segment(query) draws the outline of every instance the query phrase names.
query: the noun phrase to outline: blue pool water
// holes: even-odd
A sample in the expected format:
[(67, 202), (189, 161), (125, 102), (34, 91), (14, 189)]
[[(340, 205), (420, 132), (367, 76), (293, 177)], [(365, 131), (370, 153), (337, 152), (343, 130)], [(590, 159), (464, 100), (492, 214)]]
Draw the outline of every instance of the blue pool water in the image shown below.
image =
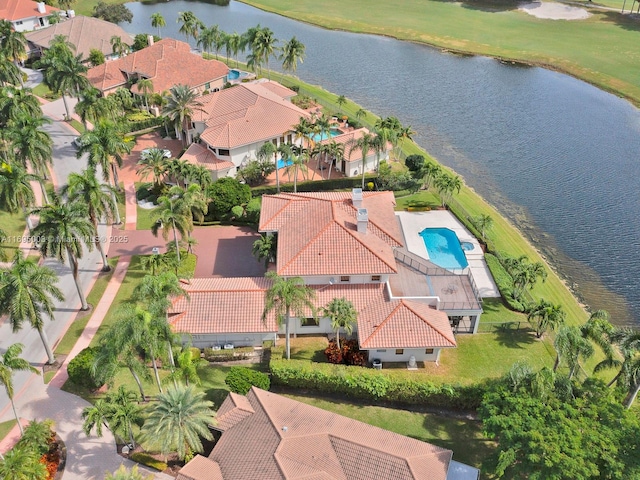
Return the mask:
[(292, 164), (293, 163), (291, 159), (285, 159), (287, 160), (282, 159), (278, 159), (277, 164), (277, 169), (281, 169), (286, 167)]
[(424, 242), (431, 262), (445, 269), (465, 269), (468, 265), (465, 255), (460, 245), (460, 241), (454, 231), (444, 228), (427, 228), (419, 233)]
[[(324, 132), (320, 133), (316, 133), (312, 134), (309, 138), (315, 142), (317, 142), (328, 139), (329, 138), (326, 133), (327, 132)], [(330, 137), (334, 137), (343, 133), (343, 132), (340, 131), (334, 128), (333, 127), (330, 131)]]
[(228, 80), (236, 80), (239, 78), (240, 74), (240, 72), (239, 71), (234, 69), (230, 69), (227, 76)]

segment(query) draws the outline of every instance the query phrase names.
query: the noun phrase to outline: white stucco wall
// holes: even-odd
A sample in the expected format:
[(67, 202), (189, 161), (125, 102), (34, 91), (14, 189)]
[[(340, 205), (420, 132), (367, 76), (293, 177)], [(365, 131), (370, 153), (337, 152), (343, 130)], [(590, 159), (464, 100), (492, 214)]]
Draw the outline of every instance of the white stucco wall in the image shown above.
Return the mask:
[[(350, 162), (344, 161), (343, 163), (345, 170), (345, 175), (349, 177), (357, 176), (362, 174), (362, 161), (360, 158), (359, 160)], [(366, 159), (366, 163), (365, 167), (367, 172), (371, 172), (375, 170), (378, 164), (378, 158), (374, 152), (368, 155)], [(383, 161), (388, 159), (388, 152), (381, 155), (379, 161)]]
[(332, 288), (331, 281), (333, 279), (333, 285), (344, 284), (367, 284), (371, 283), (378, 284), (387, 282), (389, 276), (388, 274), (382, 275), (381, 273), (379, 282), (372, 279), (373, 275), (349, 275), (349, 281), (342, 281), (341, 275), (320, 276), (306, 276), (302, 277), (306, 285), (326, 285), (328, 290)]
[(440, 348), (434, 348), (432, 354), (427, 354), (425, 348), (417, 349), (409, 349), (405, 348), (401, 354), (396, 353), (396, 349), (387, 348), (389, 349), (379, 349), (369, 350), (369, 362), (371, 362), (375, 359), (380, 359), (383, 364), (383, 370), (385, 362), (408, 362), (411, 356), (415, 357), (416, 361), (433, 362), (437, 362), (439, 358)]
[(203, 348), (213, 347), (217, 345), (222, 346), (226, 344), (232, 344), (236, 347), (247, 346), (262, 346), (263, 341), (274, 340), (274, 333), (240, 333), (236, 334), (215, 334), (187, 335), (183, 335), (183, 342), (187, 343), (190, 342), (194, 347)]

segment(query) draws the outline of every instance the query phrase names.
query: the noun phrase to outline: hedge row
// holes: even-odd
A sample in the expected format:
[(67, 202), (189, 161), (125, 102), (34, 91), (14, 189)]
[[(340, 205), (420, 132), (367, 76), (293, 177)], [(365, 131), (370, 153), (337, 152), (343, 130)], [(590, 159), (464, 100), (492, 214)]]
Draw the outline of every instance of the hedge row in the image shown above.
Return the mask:
[(273, 348), (270, 366), (272, 384), (291, 388), (316, 391), (325, 394), (337, 394), (374, 403), (381, 401), (396, 403), (465, 410), (478, 409), (486, 389), (486, 385), (474, 385), (468, 386), (440, 384), (389, 375), (382, 371), (352, 366), (328, 364), (297, 360), (281, 360)]
[[(297, 192), (307, 192), (326, 191), (356, 188), (362, 186), (362, 176), (358, 177), (349, 177), (326, 180), (310, 181), (298, 183), (297, 188)], [(277, 193), (277, 186), (261, 186), (252, 188), (252, 195), (256, 197), (268, 194), (273, 194)], [(293, 184), (281, 184), (280, 192), (294, 192)], [(376, 178), (375, 174), (365, 175), (365, 183), (372, 181)]]
[(135, 132), (149, 128), (156, 127), (164, 125), (164, 117), (153, 117), (147, 119), (135, 121), (130, 121), (126, 120), (123, 122), (125, 126), (125, 130), (128, 132)]
[(162, 472), (168, 468), (167, 464), (161, 461), (156, 459), (150, 455), (142, 452), (137, 452), (130, 455), (130, 460), (155, 469)]
[(485, 253), (485, 260), (490, 271), (495, 281), (501, 295), (503, 299), (511, 309), (520, 312), (525, 311), (525, 306), (520, 302), (514, 299), (512, 295), (513, 280), (510, 274), (506, 270), (498, 258), (494, 255), (490, 253)]

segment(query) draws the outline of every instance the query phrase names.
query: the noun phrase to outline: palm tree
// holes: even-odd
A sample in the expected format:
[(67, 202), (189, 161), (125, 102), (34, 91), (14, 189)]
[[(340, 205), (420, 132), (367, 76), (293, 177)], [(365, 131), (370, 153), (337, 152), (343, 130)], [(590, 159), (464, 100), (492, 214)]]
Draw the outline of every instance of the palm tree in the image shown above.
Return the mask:
[(28, 361), (19, 357), (24, 349), (24, 345), (17, 343), (9, 346), (3, 355), (0, 355), (0, 382), (4, 387), (11, 404), (13, 412), (20, 430), (21, 434), (25, 434), (14, 402), (14, 396), (13, 373), (16, 371), (29, 371), (33, 373), (39, 374), (38, 370), (30, 365)]
[(114, 432), (122, 433), (122, 437), (129, 437), (130, 442), (134, 448), (136, 444), (133, 434), (133, 425), (138, 425), (142, 422), (143, 414), (142, 407), (137, 404), (135, 393), (126, 389), (124, 385), (120, 385), (117, 391), (108, 393), (106, 397), (106, 401), (109, 406), (109, 421), (110, 429)]
[(442, 168), (439, 164), (432, 162), (426, 162), (421, 170), (421, 173), (424, 179), (424, 187), (427, 191), (433, 183), (434, 186), (438, 179), (442, 174)]
[(10, 85), (3, 87), (0, 91), (0, 117), (4, 125), (17, 121), (22, 118), (29, 117), (38, 118), (42, 116), (42, 112), (40, 104), (37, 98), (32, 94), (32, 90), (25, 87), (19, 88)]
[[(11, 124), (11, 128), (9, 136), (15, 150), (15, 158), (22, 163), (23, 167), (31, 166), (32, 171), (47, 180), (48, 176), (48, 168), (52, 160), (53, 143), (49, 134), (43, 129), (44, 125), (51, 124), (51, 119), (41, 117), (24, 117), (20, 118)], [(43, 188), (43, 196), (46, 200), (46, 192)]]
[(565, 323), (566, 314), (561, 305), (554, 305), (542, 299), (538, 303), (531, 307), (527, 317), (529, 321), (535, 321), (536, 338), (541, 338), (548, 329), (554, 330)]
[(355, 115), (357, 120), (359, 120), (364, 117), (366, 116), (366, 110), (362, 109), (364, 108), (360, 108), (356, 111)]
[(148, 99), (150, 92), (153, 92), (153, 81), (149, 78), (140, 77), (136, 83), (138, 89), (143, 95), (146, 109), (149, 110)]
[(447, 173), (443, 173), (437, 177), (434, 183), (437, 188), (442, 200), (442, 206), (445, 207), (451, 200), (454, 192), (459, 193), (462, 186), (462, 182), (461, 178), (457, 175), (451, 175)]
[(203, 448), (200, 438), (211, 440), (213, 437), (208, 427), (214, 423), (213, 403), (205, 399), (204, 392), (198, 392), (192, 387), (180, 387), (169, 389), (166, 393), (158, 395), (156, 403), (146, 419), (143, 428), (143, 435), (149, 443), (158, 445), (163, 455), (176, 450), (181, 460), (197, 452), (202, 452)]
[(569, 368), (569, 379), (571, 379), (580, 365), (579, 362), (581, 357), (585, 360), (591, 357), (594, 353), (594, 349), (589, 340), (583, 337), (579, 328), (574, 326), (570, 326), (562, 325), (559, 330), (554, 341), (554, 346), (557, 354), (554, 368), (555, 372), (563, 359)]
[(274, 162), (276, 166), (275, 173), (276, 171), (276, 181), (277, 193), (280, 193), (280, 183), (279, 174), (277, 166), (277, 161), (275, 156), (277, 151), (275, 145), (271, 142), (265, 142), (260, 148), (257, 153), (258, 159), (264, 161), (269, 160), (273, 157)]
[(5, 53), (0, 51), (0, 85), (6, 86), (7, 85), (14, 85), (12, 86), (22, 85), (23, 83), (22, 71), (7, 57)]
[(476, 217), (475, 217), (474, 221), (476, 228), (480, 229), (482, 238), (483, 240), (486, 238), (485, 235), (486, 230), (490, 230), (493, 225), (493, 219), (490, 215), (486, 214), (482, 214)]
[(110, 45), (111, 43), (113, 53), (120, 57), (124, 56), (128, 53), (130, 49), (129, 45), (125, 43), (119, 35), (113, 35), (110, 39)]
[(173, 234), (178, 262), (180, 262), (180, 256), (178, 236), (178, 232), (183, 236), (192, 229), (192, 216), (190, 212), (185, 212), (182, 208), (182, 204), (179, 199), (173, 197), (178, 193), (176, 189), (181, 189), (177, 186), (170, 189), (168, 195), (164, 196), (158, 198), (158, 206), (156, 210), (158, 213), (158, 218), (151, 230), (155, 237), (161, 229), (164, 240), (168, 240), (168, 233), (172, 230)]
[(27, 41), (23, 33), (19, 32), (12, 28), (9, 32), (5, 32), (0, 39), (0, 49), (2, 50), (9, 60), (13, 61), (15, 65), (17, 65), (27, 59)]
[(183, 297), (189, 298), (187, 292), (183, 289), (182, 284), (177, 276), (173, 272), (165, 271), (154, 275), (146, 275), (133, 291), (132, 299), (146, 306), (151, 313), (156, 316), (165, 317), (172, 303), (172, 299)]
[(269, 263), (275, 261), (277, 249), (277, 236), (272, 234), (270, 235), (264, 234), (252, 244), (252, 255), (256, 257), (259, 261), (264, 260), (265, 264), (265, 268), (268, 267)]
[[(206, 196), (199, 185), (194, 183), (189, 185), (184, 189), (174, 189), (176, 197), (178, 201), (178, 208), (182, 209), (185, 213), (198, 221), (202, 224), (204, 217), (208, 211), (208, 202)], [(187, 237), (193, 229), (193, 222), (191, 222), (191, 226), (187, 230)]]
[(88, 207), (80, 202), (71, 202), (63, 203), (59, 196), (54, 196), (52, 203), (46, 206), (35, 209), (33, 213), (40, 214), (40, 224), (33, 230), (34, 236), (39, 237), (40, 244), (38, 248), (43, 257), (56, 257), (62, 264), (68, 259), (81, 303), (81, 309), (85, 311), (89, 308), (78, 277), (79, 271), (78, 260), (83, 256), (83, 245), (86, 245), (89, 250), (93, 250), (93, 243), (89, 241), (93, 235), (94, 228), (88, 216)]
[[(615, 359), (616, 355), (614, 344), (614, 340), (617, 330), (610, 322), (608, 312), (604, 310), (597, 310), (592, 312), (587, 322), (580, 327), (581, 335), (592, 342), (600, 348), (604, 354), (606, 358), (595, 367), (594, 371), (604, 368), (607, 363)], [(606, 368), (610, 367), (607, 364)]]
[(37, 479), (47, 478), (47, 472), (46, 465), (40, 462), (41, 455), (33, 449), (25, 448), (12, 448), (0, 461), (0, 477), (4, 480), (14, 480)]
[(101, 96), (100, 91), (95, 88), (91, 88), (82, 92), (78, 102), (75, 107), (75, 113), (80, 116), (86, 131), (88, 128), (87, 122), (90, 121), (93, 123), (97, 122), (100, 118), (105, 117), (110, 113), (108, 105)]
[(278, 276), (276, 272), (267, 272), (266, 277), (273, 282), (271, 286), (265, 293), (265, 305), (262, 317), (263, 322), (266, 322), (267, 315), (272, 312), (275, 313), (278, 324), (285, 323), (286, 359), (290, 360), (290, 322), (291, 314), (298, 316), (306, 315), (306, 312), (310, 310), (314, 318), (316, 318), (316, 311), (314, 303), (315, 297), (315, 291), (304, 284), (304, 280), (300, 277), (285, 278)]
[(28, 173), (27, 170), (18, 164), (9, 164), (8, 168), (0, 169), (0, 204), (11, 213), (16, 213), (21, 210), (24, 214), (26, 219), (26, 224), (30, 231), (33, 230), (29, 209), (35, 205), (35, 196), (30, 182), (42, 180), (36, 175)]
[(504, 265), (511, 276), (513, 280), (513, 290), (512, 295), (514, 299), (519, 299), (527, 288), (531, 290), (539, 277), (544, 282), (547, 277), (547, 273), (542, 262), (537, 262), (531, 263), (525, 254), (517, 258), (509, 258), (504, 261)]
[(197, 39), (198, 37), (200, 27), (204, 24), (196, 17), (194, 13), (190, 11), (185, 12), (179, 12), (177, 20), (177, 23), (181, 23), (181, 26), (179, 30), (180, 33), (184, 34), (188, 42), (190, 37)]
[(122, 463), (119, 468), (113, 474), (107, 473), (105, 480), (153, 480), (153, 475), (149, 475), (145, 477), (138, 471), (138, 466), (134, 465), (130, 471)]
[(336, 102), (341, 110), (346, 103), (347, 103), (347, 100), (345, 96), (343, 95), (341, 95), (337, 97)]
[(328, 303), (323, 309), (323, 314), (331, 319), (331, 328), (336, 331), (336, 343), (339, 350), (340, 348), (339, 334), (342, 327), (345, 331), (346, 335), (351, 335), (357, 320), (357, 312), (352, 302), (343, 297), (344, 298), (335, 298)]
[(185, 145), (189, 143), (190, 139), (188, 134), (190, 120), (196, 111), (201, 111), (202, 104), (197, 99), (197, 94), (186, 85), (179, 84), (174, 86), (170, 90), (170, 94), (167, 105), (164, 110), (166, 115), (173, 123), (178, 138), (182, 140), (182, 131), (186, 131)]
[(166, 254), (155, 254), (142, 256), (140, 262), (141, 266), (145, 271), (149, 271), (152, 277), (154, 277), (161, 272), (168, 271), (172, 269), (177, 269), (178, 265), (174, 265), (172, 261), (176, 257), (169, 256)]
[(86, 436), (90, 436), (91, 432), (95, 429), (97, 437), (102, 437), (103, 433), (103, 427), (104, 427), (111, 431), (109, 424), (110, 414), (110, 406), (106, 399), (97, 399), (95, 403), (84, 408), (81, 415), (82, 415), (83, 422), (82, 429)]
[(164, 18), (161, 13), (156, 12), (151, 15), (151, 24), (153, 28), (157, 28), (158, 30), (158, 37), (161, 37), (161, 28), (166, 26), (166, 22)]
[(96, 249), (100, 252), (103, 263), (103, 271), (108, 271), (110, 270), (98, 230), (98, 221), (104, 218), (107, 222), (112, 221), (117, 211), (117, 205), (112, 200), (115, 195), (115, 190), (109, 185), (101, 184), (98, 180), (94, 169), (89, 168), (78, 173), (71, 173), (68, 178), (68, 183), (63, 189), (63, 194), (67, 196), (70, 202), (78, 202), (87, 206), (89, 218), (93, 226)]
[(365, 133), (359, 139), (351, 144), (350, 148), (350, 152), (355, 149), (361, 150), (362, 156), (362, 188), (364, 191), (365, 185), (366, 157), (371, 149), (373, 148), (374, 138), (370, 133)]
[(95, 169), (99, 166), (102, 172), (103, 178), (106, 182), (112, 181), (115, 189), (120, 191), (119, 181), (118, 168), (122, 166), (124, 155), (130, 153), (134, 145), (133, 141), (126, 139), (121, 129), (116, 123), (102, 118), (97, 124), (93, 130), (86, 131), (81, 135), (80, 140), (81, 145), (77, 153), (77, 157), (81, 158), (85, 153), (88, 154), (88, 164), (90, 168)]
[(201, 362), (200, 353), (194, 354), (189, 347), (185, 347), (176, 355), (176, 366), (166, 380), (169, 381), (173, 381), (174, 387), (178, 388), (177, 381), (179, 380), (184, 382), (187, 387), (192, 383), (195, 385), (202, 385), (198, 374), (197, 369)]
[(311, 143), (310, 135), (313, 131), (313, 124), (305, 117), (300, 117), (299, 122), (292, 127), (296, 139), (305, 140), (307, 145), (306, 146), (308, 149), (310, 146), (310, 141)]
[(273, 32), (266, 26), (258, 31), (252, 46), (254, 55), (266, 64), (268, 71), (268, 77), (270, 80), (269, 58), (273, 56), (276, 49), (276, 44), (278, 41), (274, 36)]
[(201, 47), (205, 53), (209, 53), (212, 48), (216, 45), (216, 41), (220, 33), (218, 25), (214, 25), (208, 28), (207, 27), (203, 28), (197, 41), (197, 45)]
[(17, 249), (11, 267), (0, 272), (0, 312), (9, 315), (9, 319), (13, 332), (18, 332), (26, 321), (37, 330), (45, 349), (49, 364), (55, 363), (55, 358), (49, 344), (48, 338), (44, 329), (44, 322), (43, 313), (52, 320), (54, 319), (53, 308), (53, 300), (63, 301), (65, 297), (56, 285), (58, 278), (55, 272), (47, 267), (41, 266), (32, 258), (25, 258), (22, 251)]
[(153, 178), (154, 190), (160, 191), (162, 187), (164, 178), (166, 177), (169, 167), (169, 160), (165, 157), (163, 149), (157, 148), (152, 148), (142, 154), (137, 164), (139, 166), (137, 173), (144, 182), (151, 175)]
[(298, 41), (294, 35), (290, 40), (286, 42), (282, 49), (282, 52), (279, 59), (283, 61), (283, 69), (288, 72), (295, 73), (297, 69), (298, 62), (303, 63), (305, 56), (305, 45)]

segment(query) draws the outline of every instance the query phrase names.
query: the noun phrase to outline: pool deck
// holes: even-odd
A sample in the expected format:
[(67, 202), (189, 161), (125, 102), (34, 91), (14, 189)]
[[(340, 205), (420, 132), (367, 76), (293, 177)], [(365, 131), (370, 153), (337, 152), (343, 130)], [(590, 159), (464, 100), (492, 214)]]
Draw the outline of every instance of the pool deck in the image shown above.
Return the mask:
[(474, 245), (474, 250), (464, 251), (471, 273), (482, 298), (494, 298), (501, 297), (486, 264), (481, 246), (477, 240), (457, 219), (453, 214), (445, 210), (423, 212), (396, 212), (404, 234), (406, 250), (428, 260), (429, 256), (423, 241), (419, 234), (424, 228), (448, 228), (454, 231), (461, 242), (468, 242)]

